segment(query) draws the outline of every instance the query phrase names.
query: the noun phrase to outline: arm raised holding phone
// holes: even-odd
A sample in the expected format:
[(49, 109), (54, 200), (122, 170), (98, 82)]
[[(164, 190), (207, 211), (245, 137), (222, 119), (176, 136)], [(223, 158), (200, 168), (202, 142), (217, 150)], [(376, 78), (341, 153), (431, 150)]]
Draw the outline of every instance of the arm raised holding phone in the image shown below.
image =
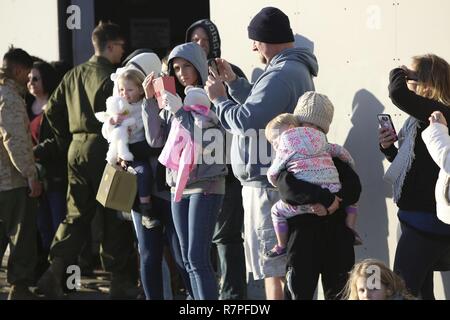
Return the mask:
[(383, 149), (387, 149), (392, 146), (394, 142), (398, 140), (397, 134), (395, 129), (391, 118), (390, 115), (386, 114), (379, 114), (378, 116), (378, 120), (380, 125), (379, 132), (379, 142), (381, 146)]
[(231, 66), (225, 59), (219, 58), (213, 58), (208, 61), (210, 75), (211, 75), (216, 79), (226, 82), (228, 84), (233, 81), (236, 80), (237, 76), (233, 70)]

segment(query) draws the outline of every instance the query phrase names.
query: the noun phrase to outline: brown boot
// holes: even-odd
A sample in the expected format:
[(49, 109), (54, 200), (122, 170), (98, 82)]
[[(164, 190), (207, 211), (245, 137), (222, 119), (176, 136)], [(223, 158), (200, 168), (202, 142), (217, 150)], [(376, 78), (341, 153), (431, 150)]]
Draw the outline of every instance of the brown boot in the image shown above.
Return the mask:
[(24, 285), (13, 285), (10, 290), (8, 295), (7, 300), (36, 300), (39, 298), (29, 290), (28, 286)]
[(64, 294), (62, 286), (62, 278), (65, 266), (63, 260), (60, 258), (55, 258), (52, 262), (50, 266), (47, 270), (38, 281), (37, 286), (40, 292), (42, 292), (47, 298), (54, 299), (64, 299)]

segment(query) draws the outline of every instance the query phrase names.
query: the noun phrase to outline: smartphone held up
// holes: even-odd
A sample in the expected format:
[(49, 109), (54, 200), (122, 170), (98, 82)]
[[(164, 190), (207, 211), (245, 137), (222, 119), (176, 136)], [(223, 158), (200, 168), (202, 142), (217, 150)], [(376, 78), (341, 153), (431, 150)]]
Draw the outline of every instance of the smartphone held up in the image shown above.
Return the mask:
[(378, 114), (377, 117), (381, 128), (384, 128), (389, 130), (395, 134), (395, 140), (393, 141), (397, 141), (398, 140), (397, 133), (394, 126), (391, 116), (388, 114)]
[(216, 77), (220, 75), (216, 60), (214, 59), (216, 58), (212, 58), (208, 60), (208, 66), (209, 74), (210, 74), (214, 77)]
[(164, 77), (159, 77), (153, 80), (153, 84), (155, 92), (155, 96), (158, 102), (158, 105), (160, 109), (164, 109), (164, 103), (162, 99), (162, 92), (165, 90), (173, 94), (176, 94), (175, 78), (172, 76), (162, 76)]

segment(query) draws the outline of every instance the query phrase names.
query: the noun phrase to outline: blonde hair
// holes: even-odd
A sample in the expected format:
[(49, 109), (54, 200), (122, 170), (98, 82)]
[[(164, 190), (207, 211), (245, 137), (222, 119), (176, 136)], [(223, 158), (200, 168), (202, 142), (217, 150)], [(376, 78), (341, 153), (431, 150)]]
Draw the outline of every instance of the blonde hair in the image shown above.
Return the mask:
[(267, 140), (271, 143), (278, 137), (280, 130), (288, 126), (292, 126), (296, 127), (300, 126), (300, 123), (297, 117), (292, 114), (286, 113), (279, 115), (270, 121), (267, 125), (265, 129), (265, 135)]
[(402, 278), (391, 270), (381, 261), (374, 259), (365, 259), (355, 264), (350, 273), (349, 278), (343, 291), (343, 299), (348, 300), (358, 300), (357, 281), (359, 277), (367, 278), (371, 273), (369, 268), (378, 267), (380, 271), (380, 281), (385, 286), (386, 290), (387, 299), (397, 295), (406, 300), (414, 300), (415, 298), (408, 291)]
[(169, 74), (169, 67), (168, 62), (169, 54), (167, 54), (161, 61), (162, 65), (161, 72), (163, 75), (168, 76)]
[(417, 93), (422, 96), (431, 99), (436, 100), (450, 107), (450, 65), (443, 59), (433, 54), (425, 54), (427, 55), (415, 56), (412, 59), (412, 63), (416, 70), (418, 80)]
[(127, 70), (121, 74), (119, 76), (117, 80), (120, 81), (127, 80), (131, 81), (139, 87), (142, 87), (142, 84), (145, 78), (145, 77), (142, 72), (132, 69), (128, 69), (130, 70)]

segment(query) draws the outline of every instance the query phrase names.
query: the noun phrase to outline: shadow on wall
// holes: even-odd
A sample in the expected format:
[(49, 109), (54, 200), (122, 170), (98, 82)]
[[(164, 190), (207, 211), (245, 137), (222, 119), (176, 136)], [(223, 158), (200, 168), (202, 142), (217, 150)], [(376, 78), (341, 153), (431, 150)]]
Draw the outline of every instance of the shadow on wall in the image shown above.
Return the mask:
[(449, 300), (450, 300), (450, 271), (446, 271), (448, 272), (441, 272), (442, 281), (444, 289), (445, 296), (444, 299)]
[(352, 105), (352, 117), (351, 119), (353, 126), (350, 130), (344, 145), (354, 158), (356, 165), (356, 169), (361, 181), (362, 187), (362, 191), (359, 203), (359, 210), (357, 228), (364, 242), (362, 246), (356, 248), (357, 261), (369, 257), (380, 259), (389, 265), (388, 236), (388, 216), (386, 202), (386, 197), (391, 197), (390, 186), (383, 181), (384, 170), (382, 164), (384, 157), (378, 147), (378, 127), (377, 114), (383, 112), (384, 107), (376, 97), (369, 90), (362, 89), (355, 94)]
[[(442, 271), (438, 272), (441, 278), (442, 279), (437, 281), (442, 281), (442, 284), (444, 293), (444, 297), (441, 298), (444, 299), (449, 300), (450, 298), (450, 271)], [(435, 287), (437, 282), (435, 280)], [(446, 270), (448, 270), (448, 268), (443, 269)]]

